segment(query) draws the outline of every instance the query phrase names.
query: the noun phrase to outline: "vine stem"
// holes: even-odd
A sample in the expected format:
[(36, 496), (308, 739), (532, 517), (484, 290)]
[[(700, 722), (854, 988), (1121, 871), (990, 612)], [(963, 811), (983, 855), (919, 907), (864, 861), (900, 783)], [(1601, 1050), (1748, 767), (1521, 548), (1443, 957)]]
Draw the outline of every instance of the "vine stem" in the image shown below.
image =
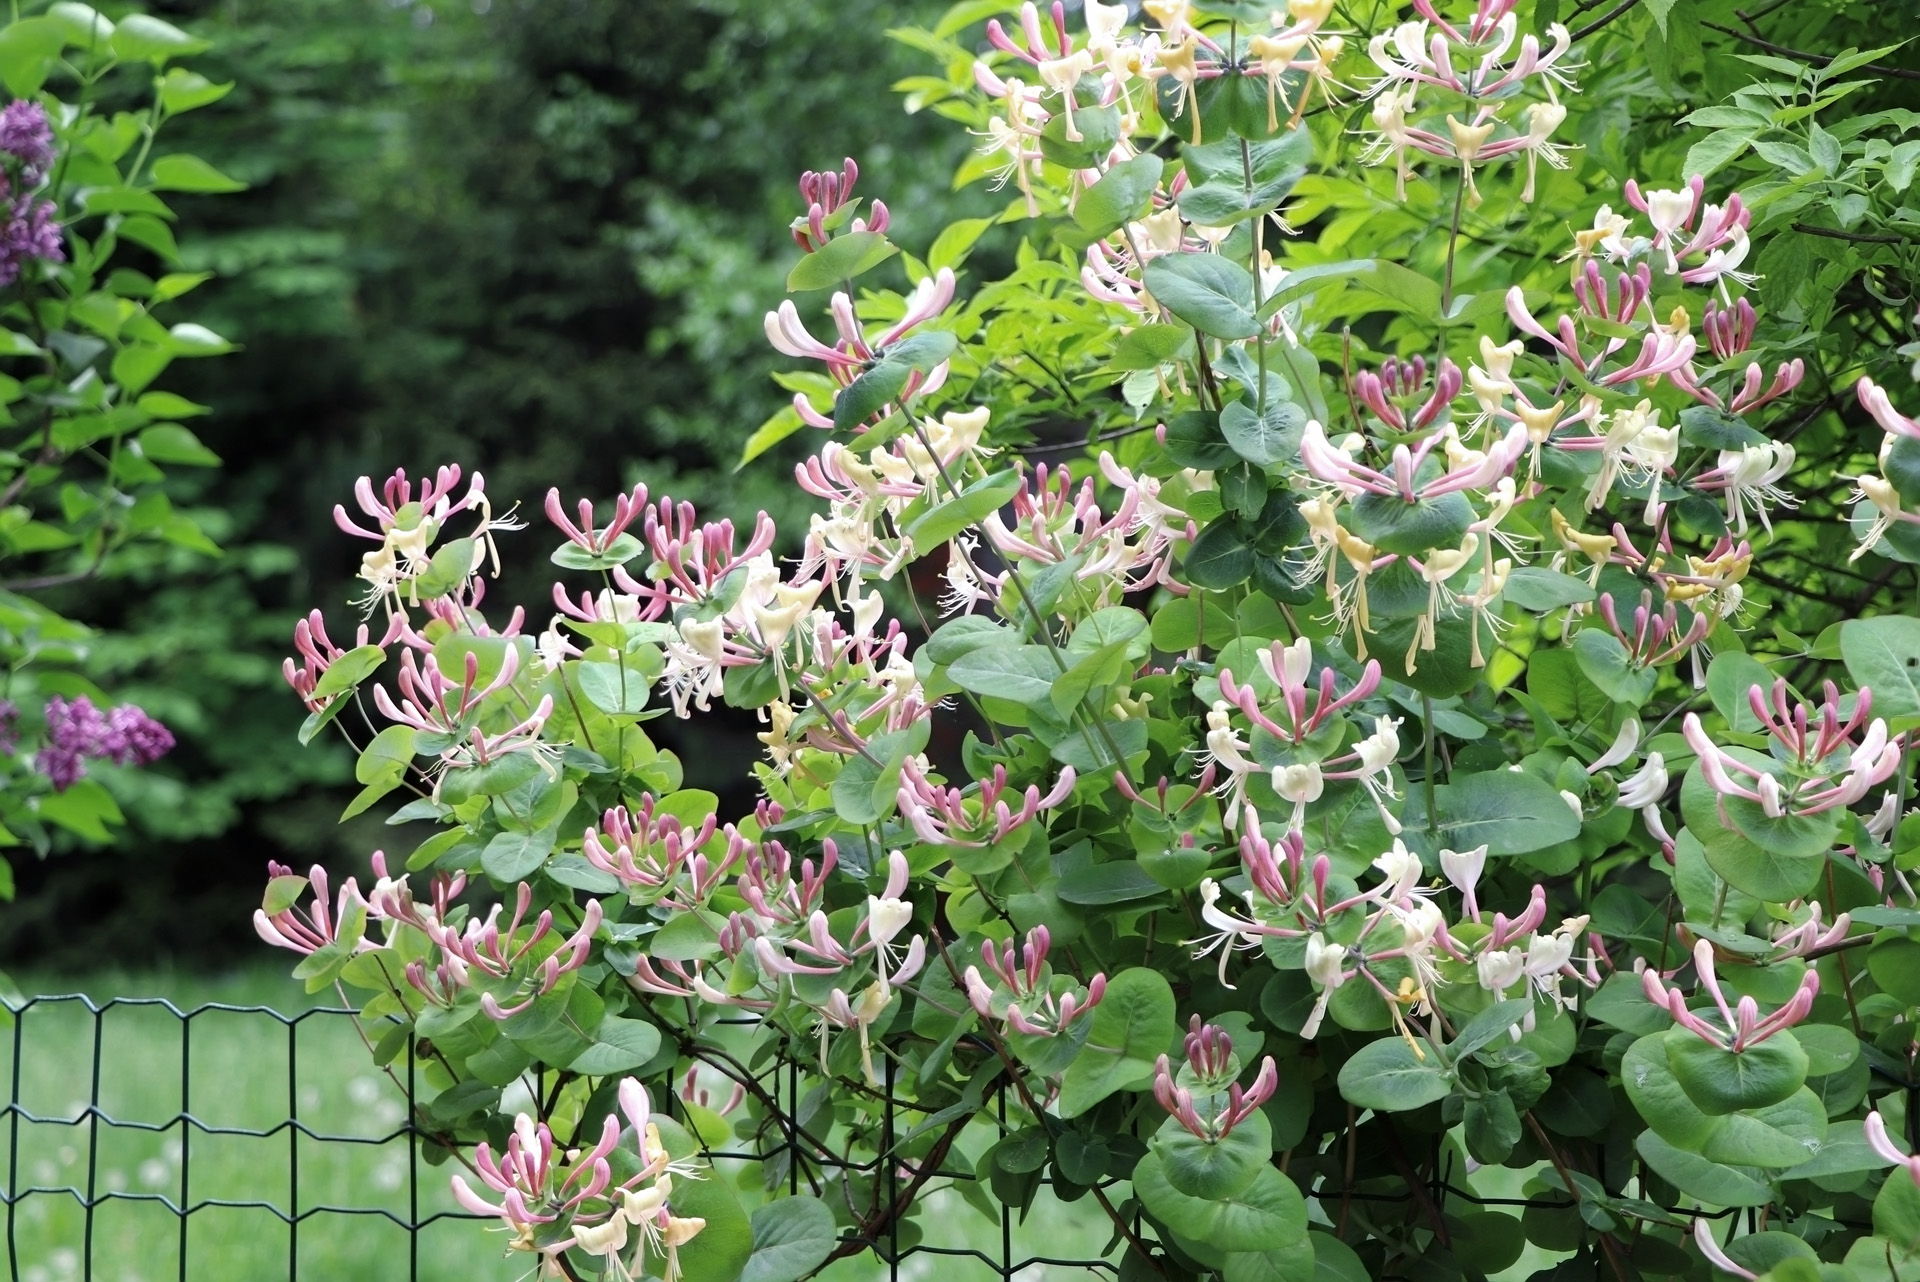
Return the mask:
[(1433, 719), (1433, 708), (1431, 696), (1423, 693), (1422, 698), (1423, 720), (1423, 742), (1424, 786), (1426, 809), (1426, 828), (1430, 838), (1438, 840), (1437, 814), (1435, 800), (1435, 739)]
[(1467, 180), (1467, 172), (1463, 163), (1461, 180), (1457, 185), (1450, 225), (1445, 265), (1441, 310), (1443, 317), (1451, 311), (1454, 287), (1456, 253), (1464, 211), (1464, 196)]

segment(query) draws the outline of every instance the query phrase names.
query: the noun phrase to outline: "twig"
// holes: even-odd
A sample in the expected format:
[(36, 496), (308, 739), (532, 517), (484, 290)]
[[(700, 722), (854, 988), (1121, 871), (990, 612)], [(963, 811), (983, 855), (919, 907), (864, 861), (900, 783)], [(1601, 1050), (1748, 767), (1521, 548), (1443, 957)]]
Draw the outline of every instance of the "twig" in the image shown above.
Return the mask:
[(1907, 244), (1913, 242), (1909, 237), (1892, 233), (1859, 233), (1821, 227), (1801, 222), (1790, 223), (1792, 229), (1805, 234), (1853, 242), (1884, 244)]
[(1637, 0), (1623, 0), (1620, 4), (1594, 21), (1572, 33), (1571, 40), (1577, 41), (1591, 35), (1625, 14), (1636, 5)]

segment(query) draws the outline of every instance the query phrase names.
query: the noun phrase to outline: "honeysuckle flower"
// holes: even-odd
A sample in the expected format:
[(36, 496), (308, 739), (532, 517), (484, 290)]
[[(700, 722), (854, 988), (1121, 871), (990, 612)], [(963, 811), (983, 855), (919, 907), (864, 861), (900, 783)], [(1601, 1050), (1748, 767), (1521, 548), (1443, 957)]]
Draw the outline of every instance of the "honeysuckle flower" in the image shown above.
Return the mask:
[(1107, 989), (1106, 975), (1097, 973), (1082, 990), (1055, 993), (1047, 957), (1050, 950), (1050, 932), (1042, 925), (1030, 929), (1018, 953), (1011, 941), (997, 952), (991, 940), (982, 942), (981, 955), (984, 966), (995, 982), (991, 985), (982, 977), (980, 967), (970, 966), (963, 976), (970, 1002), (983, 1018), (1003, 1019), (1011, 1030), (1028, 1036), (1053, 1037), (1097, 1007)]
[(1277, 1087), (1277, 1069), (1272, 1056), (1266, 1056), (1252, 1086), (1246, 1089), (1230, 1079), (1219, 1089), (1231, 1051), (1231, 1037), (1211, 1024), (1201, 1027), (1197, 1015), (1185, 1042), (1189, 1067), (1208, 1103), (1218, 1103), (1206, 1117), (1196, 1109), (1193, 1089), (1176, 1084), (1168, 1055), (1161, 1054), (1155, 1064), (1153, 1095), (1162, 1108), (1192, 1134), (1208, 1144), (1220, 1141), (1271, 1097)]
[(1829, 926), (1822, 922), (1823, 909), (1819, 903), (1813, 902), (1806, 905), (1807, 917), (1796, 925), (1783, 925), (1773, 936), (1774, 951), (1773, 960), (1808, 956), (1816, 951), (1831, 948), (1847, 937), (1851, 929), (1852, 919), (1849, 912), (1841, 912)]
[(1343, 947), (1329, 942), (1324, 935), (1317, 931), (1308, 937), (1305, 948), (1305, 971), (1310, 980), (1320, 991), (1308, 1019), (1301, 1027), (1302, 1039), (1313, 1040), (1325, 1015), (1332, 992), (1342, 986), (1357, 971), (1346, 968), (1347, 950)]
[(1644, 811), (1655, 806), (1666, 794), (1670, 780), (1662, 753), (1651, 752), (1638, 770), (1620, 782), (1617, 798), (1619, 804), (1628, 808)]
[(1675, 247), (1681, 233), (1691, 228), (1695, 212), (1704, 191), (1704, 178), (1695, 174), (1682, 189), (1658, 189), (1643, 193), (1636, 180), (1630, 178), (1625, 185), (1626, 199), (1632, 207), (1646, 214), (1654, 230), (1652, 248), (1666, 251), (1668, 273), (1678, 273), (1680, 269)]
[(971, 795), (958, 788), (942, 787), (932, 782), (919, 764), (910, 758), (902, 767), (897, 799), (900, 812), (923, 841), (942, 846), (979, 847), (998, 843), (1045, 811), (1062, 804), (1072, 792), (1077, 775), (1071, 766), (1065, 766), (1051, 789), (1044, 794), (1036, 783), (1015, 795), (1020, 805), (1018, 811), (1008, 805), (1008, 776), (1004, 765), (996, 764), (992, 775), (980, 781), (977, 792)]
[[(807, 212), (794, 220), (790, 227), (795, 242), (804, 252), (813, 253), (824, 247), (831, 238), (830, 219), (837, 224), (841, 220), (832, 217), (842, 210), (858, 203), (852, 194), (860, 174), (858, 166), (851, 157), (844, 159), (841, 171), (804, 171), (798, 183), (802, 199), (808, 203)], [(848, 226), (847, 231), (885, 233), (890, 222), (888, 210), (882, 201), (874, 200), (867, 219), (853, 218)]]
[[(829, 375), (843, 388), (851, 384), (868, 365), (893, 344), (946, 308), (954, 295), (955, 279), (951, 269), (945, 267), (921, 280), (907, 300), (903, 316), (871, 340), (858, 319), (851, 299), (843, 292), (834, 293), (829, 309), (835, 324), (838, 340), (832, 347), (812, 337), (790, 299), (765, 316), (763, 329), (770, 344), (778, 351), (792, 358), (819, 360), (827, 366)], [(941, 362), (932, 372), (914, 372), (901, 394), (901, 404), (938, 388), (945, 380), (946, 362)]]
[(1775, 484), (1791, 471), (1797, 456), (1792, 445), (1784, 441), (1768, 441), (1720, 452), (1717, 467), (1694, 478), (1695, 488), (1724, 491), (1727, 521), (1739, 535), (1747, 532), (1747, 511), (1750, 504), (1765, 530), (1771, 532), (1769, 506), (1798, 507), (1797, 499)]
[(1906, 735), (1890, 735), (1884, 719), (1867, 720), (1872, 704), (1870, 688), (1861, 687), (1849, 718), (1840, 719), (1838, 688), (1826, 682), (1823, 704), (1789, 709), (1785, 679), (1776, 680), (1771, 692), (1756, 684), (1748, 690), (1748, 704), (1763, 727), (1780, 745), (1796, 774), (1783, 783), (1776, 775), (1750, 765), (1712, 743), (1696, 714), (1688, 713), (1682, 727), (1686, 739), (1699, 758), (1703, 775), (1722, 798), (1735, 797), (1759, 804), (1769, 817), (1809, 816), (1856, 802), (1898, 770)]
[(561, 530), (569, 542), (591, 554), (605, 555), (632, 521), (648, 509), (648, 490), (644, 483), (637, 483), (630, 493), (616, 496), (611, 519), (605, 527), (598, 529), (594, 526), (592, 501), (584, 498), (578, 501), (578, 522), (568, 519), (558, 488), (549, 489), (545, 501), (545, 511), (550, 521)]
[(1586, 773), (1590, 776), (1600, 771), (1623, 763), (1635, 753), (1642, 731), (1642, 727), (1638, 717), (1630, 715), (1623, 720), (1610, 747), (1600, 756), (1587, 766)]
[(1904, 1171), (1916, 1184), (1920, 1186), (1920, 1155), (1908, 1154), (1893, 1142), (1880, 1112), (1876, 1109), (1870, 1112), (1863, 1122), (1863, 1133), (1869, 1145), (1879, 1157)]
[(686, 911), (705, 903), (744, 855), (747, 843), (730, 829), (728, 851), (717, 863), (700, 852), (716, 832), (716, 818), (710, 814), (697, 826), (686, 824), (679, 817), (659, 812), (654, 796), (644, 792), (635, 806), (616, 806), (605, 811), (599, 827), (585, 829), (581, 853), (586, 862), (617, 878), (633, 903), (655, 904)]
[(1461, 894), (1465, 913), (1471, 920), (1478, 921), (1480, 917), (1476, 894), (1478, 880), (1483, 872), (1489, 848), (1486, 843), (1468, 850), (1457, 852), (1450, 849), (1439, 850), (1437, 858), (1443, 875)]
[(1737, 1054), (1802, 1021), (1808, 1014), (1821, 985), (1817, 971), (1809, 967), (1788, 1003), (1768, 1016), (1760, 1017), (1758, 1003), (1750, 996), (1742, 996), (1731, 1009), (1715, 973), (1713, 944), (1703, 938), (1695, 943), (1692, 955), (1701, 988), (1711, 996), (1721, 1021), (1715, 1025), (1687, 1008), (1685, 994), (1664, 984), (1659, 973), (1650, 967), (1641, 972), (1642, 986), (1649, 1001), (1668, 1011), (1676, 1023), (1712, 1045)]
[[(1704, 1218), (1696, 1216), (1693, 1221), (1691, 1235), (1702, 1256), (1715, 1268), (1747, 1282), (1758, 1282), (1758, 1275), (1738, 1263), (1725, 1253), (1715, 1236), (1712, 1224)], [(1878, 1113), (1869, 1115), (1868, 1126), (1878, 1120)]]
[[(340, 886), (334, 903), (329, 907), (330, 882), (325, 868), (315, 864), (303, 880), (289, 867), (270, 860), (268, 902), (252, 916), (256, 932), (266, 943), (306, 955), (339, 943), (361, 952), (378, 946), (363, 936), (369, 906), (351, 876)], [(297, 892), (310, 886), (313, 896), (312, 908), (302, 913), (291, 902), (269, 915), (265, 908), (290, 889)]]
[(1324, 778), (1318, 762), (1303, 762), (1273, 767), (1271, 782), (1275, 792), (1282, 800), (1294, 804), (1290, 826), (1297, 829), (1301, 826), (1306, 807), (1319, 799), (1324, 790)]

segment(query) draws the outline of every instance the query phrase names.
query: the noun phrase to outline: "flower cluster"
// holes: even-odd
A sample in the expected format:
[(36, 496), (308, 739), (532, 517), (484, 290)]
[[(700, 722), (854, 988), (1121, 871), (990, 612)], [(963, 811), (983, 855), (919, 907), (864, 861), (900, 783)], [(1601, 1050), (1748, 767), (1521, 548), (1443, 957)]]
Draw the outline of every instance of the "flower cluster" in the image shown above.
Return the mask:
[(134, 704), (119, 705), (103, 713), (84, 694), (71, 700), (53, 695), (45, 705), (46, 741), (35, 757), (35, 769), (47, 778), (56, 792), (63, 792), (85, 776), (87, 760), (105, 760), (121, 766), (147, 766), (174, 748), (175, 739), (168, 729)]
[[(502, 1153), (496, 1158), (486, 1141), (476, 1147), (473, 1172), (492, 1202), (459, 1174), (452, 1178), (453, 1195), (464, 1208), (478, 1215), (500, 1218), (510, 1235), (507, 1250), (534, 1253), (557, 1273), (559, 1258), (572, 1248), (603, 1260), (608, 1276), (625, 1282), (654, 1275), (671, 1282), (680, 1276), (678, 1250), (706, 1229), (704, 1218), (674, 1216), (670, 1203), (676, 1177), (689, 1178), (690, 1167), (672, 1160), (651, 1117), (648, 1094), (634, 1078), (623, 1078), (617, 1089), (619, 1113), (608, 1113), (597, 1142), (584, 1152), (559, 1150), (547, 1124), (520, 1113)], [(638, 1167), (633, 1173), (616, 1179), (615, 1162)], [(620, 1149), (630, 1130), (635, 1159)]]
[(38, 195), (56, 157), (52, 127), (45, 109), (39, 102), (21, 98), (0, 109), (0, 288), (14, 284), (30, 261), (65, 262), (61, 228), (55, 221), (57, 210), (53, 201)]
[[(1474, 177), (1476, 168), (1501, 158), (1525, 156), (1528, 176), (1519, 200), (1533, 201), (1539, 160), (1557, 168), (1566, 168), (1565, 145), (1550, 141), (1568, 114), (1556, 90), (1575, 91), (1568, 29), (1557, 22), (1548, 27), (1549, 46), (1531, 34), (1517, 36), (1516, 0), (1481, 0), (1464, 30), (1441, 18), (1430, 0), (1414, 0), (1420, 17), (1372, 37), (1367, 52), (1381, 74), (1367, 91), (1375, 97), (1370, 120), (1375, 133), (1363, 158), (1364, 162), (1394, 161), (1397, 195), (1404, 200), (1412, 152), (1452, 161), (1458, 168), (1467, 202), (1476, 207), (1482, 200)], [(1504, 118), (1501, 113), (1530, 88), (1546, 95)]]

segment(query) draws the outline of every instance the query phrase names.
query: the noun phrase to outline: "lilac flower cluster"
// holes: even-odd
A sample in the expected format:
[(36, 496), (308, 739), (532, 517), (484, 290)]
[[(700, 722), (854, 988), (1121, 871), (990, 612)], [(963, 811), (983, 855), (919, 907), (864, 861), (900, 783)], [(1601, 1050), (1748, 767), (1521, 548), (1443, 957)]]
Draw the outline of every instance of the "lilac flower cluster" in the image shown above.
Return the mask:
[(55, 696), (46, 703), (47, 740), (35, 759), (36, 769), (49, 778), (56, 792), (66, 790), (85, 775), (87, 759), (106, 759), (120, 765), (147, 765), (172, 749), (176, 740), (166, 728), (134, 704), (120, 705), (103, 714), (85, 695), (70, 701)]
[(66, 261), (53, 202), (32, 194), (49, 171), (55, 154), (51, 126), (44, 108), (35, 101), (17, 100), (0, 110), (0, 288), (15, 282), (28, 260)]

